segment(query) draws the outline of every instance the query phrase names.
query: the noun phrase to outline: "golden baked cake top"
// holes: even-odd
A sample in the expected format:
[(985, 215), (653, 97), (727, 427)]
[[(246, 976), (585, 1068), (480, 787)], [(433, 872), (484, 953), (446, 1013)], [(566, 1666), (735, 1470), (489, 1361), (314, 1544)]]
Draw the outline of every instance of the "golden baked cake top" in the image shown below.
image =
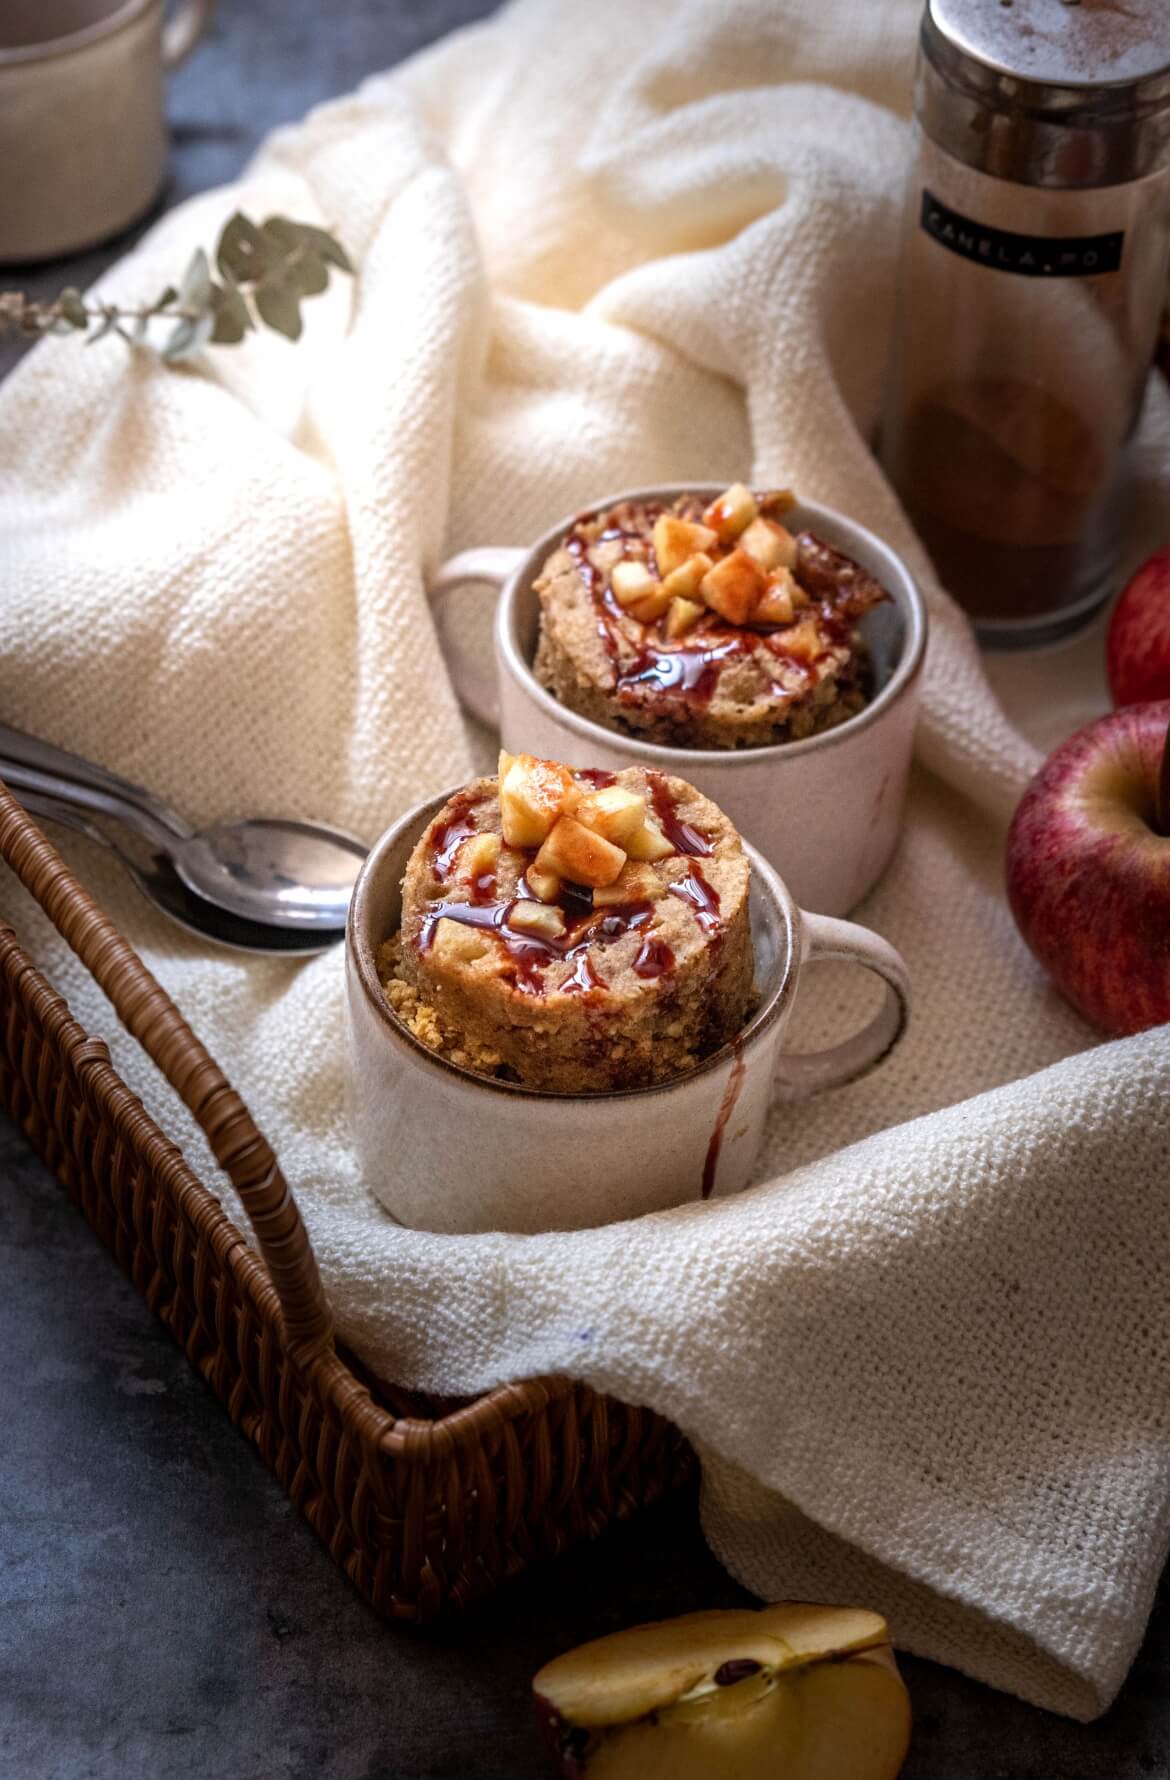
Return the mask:
[(420, 955), (446, 965), (478, 965), (525, 997), (585, 993), (652, 982), (672, 974), (688, 952), (723, 932), (725, 896), (737, 912), (746, 892), (748, 866), (734, 827), (711, 802), (683, 781), (637, 767), (617, 773), (578, 771), (534, 756), (501, 754), (498, 780), (477, 780), (447, 803), (417, 848), (403, 911), (403, 939)]
[[(729, 746), (772, 739), (765, 727), (782, 723), (789, 711), (811, 702), (825, 682), (835, 683), (858, 671), (857, 621), (888, 596), (878, 581), (858, 563), (806, 530), (794, 534), (783, 521), (796, 503), (790, 490), (753, 491), (736, 483), (706, 507), (698, 496), (684, 494), (673, 502), (630, 500), (579, 517), (537, 582), (551, 641), (571, 655), (577, 669), (598, 686), (635, 727), (642, 726), (641, 713), (672, 711), (681, 722), (701, 718), (691, 742), (720, 744), (719, 723), (745, 728), (727, 737)], [(588, 598), (580, 613), (556, 594), (576, 580)], [(573, 689), (558, 688), (573, 703)]]

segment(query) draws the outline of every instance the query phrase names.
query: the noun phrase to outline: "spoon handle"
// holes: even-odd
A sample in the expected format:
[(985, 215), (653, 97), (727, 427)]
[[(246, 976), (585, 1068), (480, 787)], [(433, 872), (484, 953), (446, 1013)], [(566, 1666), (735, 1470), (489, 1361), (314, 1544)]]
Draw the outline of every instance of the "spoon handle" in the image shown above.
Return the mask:
[(179, 842), (173, 830), (159, 822), (153, 815), (109, 792), (22, 765), (0, 754), (0, 778), (17, 794), (38, 793), (63, 805), (108, 816), (141, 836), (154, 848), (169, 853)]
[[(131, 811), (140, 812), (152, 826), (136, 825), (150, 839), (158, 841), (162, 830), (168, 841), (189, 839), (193, 831), (183, 818), (151, 792), (94, 763), (0, 721), (0, 755), (8, 768), (23, 767), (60, 783), (32, 787), (67, 796), (73, 788), (80, 787), (116, 800), (126, 810), (123, 819), (132, 822)], [(123, 812), (103, 805), (93, 805), (117, 816)]]

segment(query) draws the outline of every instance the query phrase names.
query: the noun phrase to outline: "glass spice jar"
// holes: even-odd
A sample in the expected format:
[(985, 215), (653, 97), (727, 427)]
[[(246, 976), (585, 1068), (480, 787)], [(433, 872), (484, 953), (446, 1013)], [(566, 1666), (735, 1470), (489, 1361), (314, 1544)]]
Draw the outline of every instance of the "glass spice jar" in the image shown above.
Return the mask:
[(1170, 236), (1170, 0), (927, 0), (917, 69), (915, 141), (903, 227), (899, 305), (880, 434), (884, 463), (945, 584), (971, 615), (982, 640), (1000, 646), (1048, 641), (1078, 626), (1106, 596), (1124, 525), (1128, 457), (1166, 297)]

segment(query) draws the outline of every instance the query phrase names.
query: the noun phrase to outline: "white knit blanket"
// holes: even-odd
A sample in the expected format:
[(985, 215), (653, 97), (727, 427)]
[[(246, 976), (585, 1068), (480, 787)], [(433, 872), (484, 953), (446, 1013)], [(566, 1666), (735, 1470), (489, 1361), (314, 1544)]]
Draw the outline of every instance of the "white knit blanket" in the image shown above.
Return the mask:
[[(280, 1153), (308, 1223), (340, 1329), (387, 1376), (452, 1392), (559, 1369), (673, 1418), (702, 1449), (706, 1533), (727, 1567), (762, 1596), (843, 1599), (883, 1610), (902, 1644), (1065, 1713), (1089, 1718), (1115, 1694), (1139, 1642), (1170, 1533), (1170, 1192), (1167, 1031), (1102, 1045), (1049, 989), (1017, 938), (1000, 888), (1004, 822), (1037, 757), (996, 703), (965, 624), (941, 591), (870, 453), (890, 313), (918, 0), (527, 0), (273, 137), (240, 185), (184, 205), (106, 280), (123, 297), (151, 296), (236, 207), (327, 220), (347, 242), (361, 274), (312, 306), (300, 345), (259, 336), (180, 372), (106, 342), (46, 341), (0, 391), (0, 708), (6, 718), (149, 783), (199, 821), (234, 813), (306, 813), (374, 837), (405, 805), (469, 775), (488, 747), (461, 723), (428, 613), (423, 577), (448, 550), (523, 541), (602, 491), (683, 477), (789, 482), (884, 534), (924, 578), (933, 628), (915, 780), (903, 846), (859, 916), (902, 948), (914, 973), (916, 1016), (903, 1049), (872, 1078), (807, 1104), (777, 1105), (757, 1187), (740, 1198), (577, 1235), (441, 1238), (397, 1229), (364, 1190), (346, 1138), (340, 955), (298, 967), (212, 954), (158, 920), (84, 840), (61, 843), (243, 1091)], [(90, 1030), (112, 1037), (118, 1065), (209, 1181), (214, 1170), (191, 1124), (7, 875), (0, 902)], [(1103, 702), (1098, 636), (996, 667), (1016, 719), (1048, 744)], [(833, 965), (809, 979), (797, 1037), (806, 1045), (844, 1033), (870, 1005), (865, 984)], [(1144, 431), (1140, 471), (1147, 512), (1167, 496), (1167, 404), (1159, 392)]]

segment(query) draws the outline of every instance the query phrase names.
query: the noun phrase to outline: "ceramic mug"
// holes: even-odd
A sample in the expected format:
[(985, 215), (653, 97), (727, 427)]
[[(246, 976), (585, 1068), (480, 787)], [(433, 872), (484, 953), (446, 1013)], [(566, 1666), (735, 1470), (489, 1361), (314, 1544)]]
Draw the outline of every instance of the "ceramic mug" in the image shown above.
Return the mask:
[(0, 262), (34, 261), (81, 250), (120, 232), (148, 210), (161, 189), (167, 169), (164, 75), (190, 55), (210, 21), (216, 0), (186, 0), (164, 21), (162, 0), (0, 0)]
[[(680, 775), (716, 802), (780, 873), (801, 906), (829, 915), (844, 915), (857, 904), (885, 870), (900, 834), (926, 639), (926, 611), (914, 580), (900, 558), (873, 533), (834, 510), (805, 501), (784, 517), (792, 531), (810, 529), (875, 575), (892, 597), (860, 621), (873, 666), (876, 692), (862, 711), (830, 730), (799, 741), (741, 750), (705, 750), (667, 746), (618, 733), (567, 708), (536, 680), (532, 667), (538, 639), (539, 603), (532, 584), (577, 517), (562, 519), (529, 549), (488, 548), (465, 551), (442, 566), (429, 588), (441, 629), (446, 597), (471, 581), (489, 582), (500, 590), (494, 626), (494, 665), (460, 653), (447, 635), (444, 642), (457, 692), (470, 713), (500, 730), (503, 748), (561, 760), (569, 765), (616, 769), (636, 764)], [(673, 499), (686, 492), (713, 500), (726, 485), (677, 484), (618, 493), (594, 504), (599, 509), (625, 499)]]
[[(530, 1232), (595, 1226), (743, 1189), (749, 1182), (776, 1085), (806, 1093), (841, 1085), (871, 1070), (893, 1049), (905, 1028), (910, 1004), (907, 970), (895, 948), (855, 923), (803, 913), (773, 869), (745, 843), (752, 870), (750, 908), (760, 1003), (736, 1041), (680, 1077), (645, 1088), (585, 1095), (550, 1093), (476, 1075), (432, 1053), (397, 1020), (385, 997), (376, 971), (376, 950), (400, 924), (402, 879), (415, 842), (452, 793), (444, 793), (409, 812), (376, 843), (358, 875), (349, 910), (345, 949), (351, 1127), (366, 1183), (394, 1218), (407, 1226), (445, 1232)], [(888, 989), (878, 1014), (855, 1036), (821, 1054), (785, 1054), (784, 1038), (804, 969), (819, 958), (853, 961), (882, 977)]]

